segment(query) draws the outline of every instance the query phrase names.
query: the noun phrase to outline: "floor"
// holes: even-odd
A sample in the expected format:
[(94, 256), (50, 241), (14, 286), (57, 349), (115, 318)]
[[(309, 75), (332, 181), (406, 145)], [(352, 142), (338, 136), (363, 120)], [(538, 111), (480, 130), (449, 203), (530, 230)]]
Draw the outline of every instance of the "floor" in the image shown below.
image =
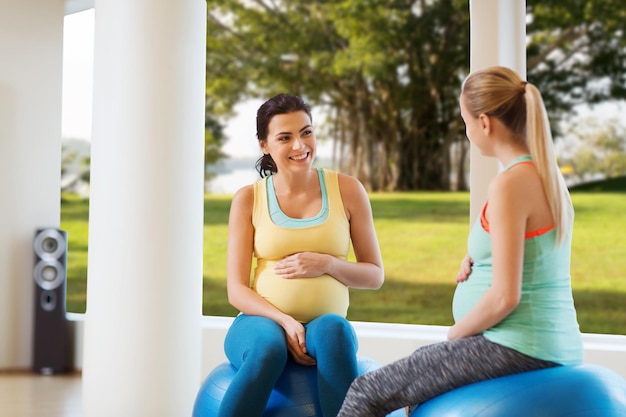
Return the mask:
[(81, 417), (82, 413), (81, 393), (82, 389), (80, 373), (62, 374), (46, 376), (28, 372), (0, 372), (0, 417)]

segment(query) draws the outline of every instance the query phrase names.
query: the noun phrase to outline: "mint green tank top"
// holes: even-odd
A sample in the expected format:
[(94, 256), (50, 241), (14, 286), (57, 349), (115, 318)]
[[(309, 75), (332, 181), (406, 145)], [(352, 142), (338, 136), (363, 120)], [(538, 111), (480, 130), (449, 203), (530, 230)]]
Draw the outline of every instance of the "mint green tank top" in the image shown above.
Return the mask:
[[(571, 230), (560, 246), (556, 245), (556, 231), (553, 227), (549, 229), (527, 233), (525, 237), (521, 299), (516, 309), (500, 323), (484, 332), (484, 336), (491, 341), (508, 347), (533, 357), (566, 365), (580, 364), (583, 359), (583, 345), (573, 301), (570, 274)], [(474, 261), (471, 274), (468, 280), (457, 285), (453, 301), (453, 313), (455, 321), (462, 319), (490, 287), (492, 280), (492, 243), (483, 207), (481, 218), (474, 223), (468, 238), (468, 252)], [(519, 163), (527, 163), (531, 161), (529, 155), (515, 160), (505, 170)]]

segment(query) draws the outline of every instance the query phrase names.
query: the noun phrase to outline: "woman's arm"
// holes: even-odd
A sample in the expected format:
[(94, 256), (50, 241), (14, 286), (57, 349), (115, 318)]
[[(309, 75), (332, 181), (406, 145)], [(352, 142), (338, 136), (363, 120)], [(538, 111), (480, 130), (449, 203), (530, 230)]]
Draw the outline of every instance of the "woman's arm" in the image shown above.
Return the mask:
[(250, 280), (252, 263), (254, 231), (252, 223), (252, 215), (254, 194), (252, 186), (247, 186), (238, 191), (233, 197), (229, 216), (227, 262), (227, 290), (229, 303), (246, 315), (253, 315), (266, 317), (276, 322), (285, 330), (289, 351), (297, 362), (304, 365), (315, 365), (315, 360), (306, 354), (306, 344), (304, 327), (292, 317), (282, 312), (267, 301), (250, 288)]
[(384, 270), (382, 257), (374, 225), (370, 201), (366, 191), (362, 184), (354, 177), (339, 174), (339, 184), (343, 202), (350, 224), (351, 239), (356, 259), (356, 263), (333, 258), (329, 267), (329, 274), (349, 287), (367, 289), (377, 289), (381, 287), (384, 281)]
[(508, 175), (502, 175), (495, 178), (489, 190), (489, 204), (487, 210), (492, 246), (492, 258), (493, 276), (491, 286), (474, 307), (461, 320), (451, 327), (448, 333), (448, 340), (457, 339), (479, 334), (496, 325), (510, 314), (518, 306), (521, 295), (524, 243), (524, 238), (530, 203), (533, 197), (523, 191), (524, 187), (519, 185), (520, 177)]
[(356, 263), (340, 259), (331, 255), (312, 252), (301, 252), (288, 256), (275, 265), (274, 272), (284, 278), (294, 278), (315, 277), (325, 274), (330, 275), (345, 285), (353, 288), (370, 289), (379, 289), (384, 282), (384, 272), (381, 254), (374, 226), (369, 198), (362, 184), (354, 178), (343, 174), (339, 174), (339, 185), (342, 199), (350, 225), (351, 240), (355, 255)]

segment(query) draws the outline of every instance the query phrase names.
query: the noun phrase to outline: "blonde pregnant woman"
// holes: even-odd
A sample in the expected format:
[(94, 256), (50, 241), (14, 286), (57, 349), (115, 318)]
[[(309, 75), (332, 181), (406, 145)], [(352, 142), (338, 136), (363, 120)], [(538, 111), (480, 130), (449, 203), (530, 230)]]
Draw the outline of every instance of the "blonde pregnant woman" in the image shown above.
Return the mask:
[[(355, 178), (332, 171), (314, 168), (316, 144), (310, 108), (300, 97), (280, 93), (267, 101), (257, 111), (257, 136), (263, 155), (257, 163), (260, 180), (239, 190), (234, 196), (230, 210), (227, 265), (227, 286), (229, 302), (241, 312), (231, 325), (225, 340), (225, 353), (237, 371), (221, 403), (219, 416), (247, 417), (262, 416), (272, 389), (289, 359), (302, 365), (317, 366), (319, 399), (324, 417), (335, 417), (350, 385), (357, 375), (357, 340), (353, 328), (346, 319), (349, 302), (348, 288), (378, 289), (383, 283), (383, 264), (373, 223), (370, 203), (364, 188)], [(356, 262), (347, 261), (350, 242), (353, 246)]]
[(464, 81), (460, 98), (460, 112), (466, 126), (466, 136), (484, 155), (496, 158), (504, 168), (490, 183), (486, 202), (468, 237), (468, 254), (457, 277), (458, 284), (452, 306), (455, 323), (449, 330), (447, 341), (423, 347), (406, 357), (356, 379), (348, 393), (338, 417), (363, 417), (384, 416), (386, 412), (404, 406), (417, 406), (445, 392), (480, 381), (545, 368), (583, 363), (583, 346), (572, 295), (570, 272), (571, 240), (574, 214), (569, 194), (557, 165), (546, 111), (539, 90), (506, 67), (490, 67), (472, 73)]

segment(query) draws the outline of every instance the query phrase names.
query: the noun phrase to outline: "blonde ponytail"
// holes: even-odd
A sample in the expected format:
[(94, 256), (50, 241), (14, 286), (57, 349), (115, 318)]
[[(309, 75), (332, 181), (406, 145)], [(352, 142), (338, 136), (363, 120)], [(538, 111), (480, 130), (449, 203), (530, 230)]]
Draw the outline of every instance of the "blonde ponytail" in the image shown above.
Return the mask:
[(564, 240), (573, 220), (573, 211), (570, 196), (566, 185), (557, 163), (548, 116), (539, 90), (529, 82), (526, 86), (526, 131), (527, 143), (541, 179), (546, 197), (554, 220), (557, 234), (557, 241), (559, 245)]

